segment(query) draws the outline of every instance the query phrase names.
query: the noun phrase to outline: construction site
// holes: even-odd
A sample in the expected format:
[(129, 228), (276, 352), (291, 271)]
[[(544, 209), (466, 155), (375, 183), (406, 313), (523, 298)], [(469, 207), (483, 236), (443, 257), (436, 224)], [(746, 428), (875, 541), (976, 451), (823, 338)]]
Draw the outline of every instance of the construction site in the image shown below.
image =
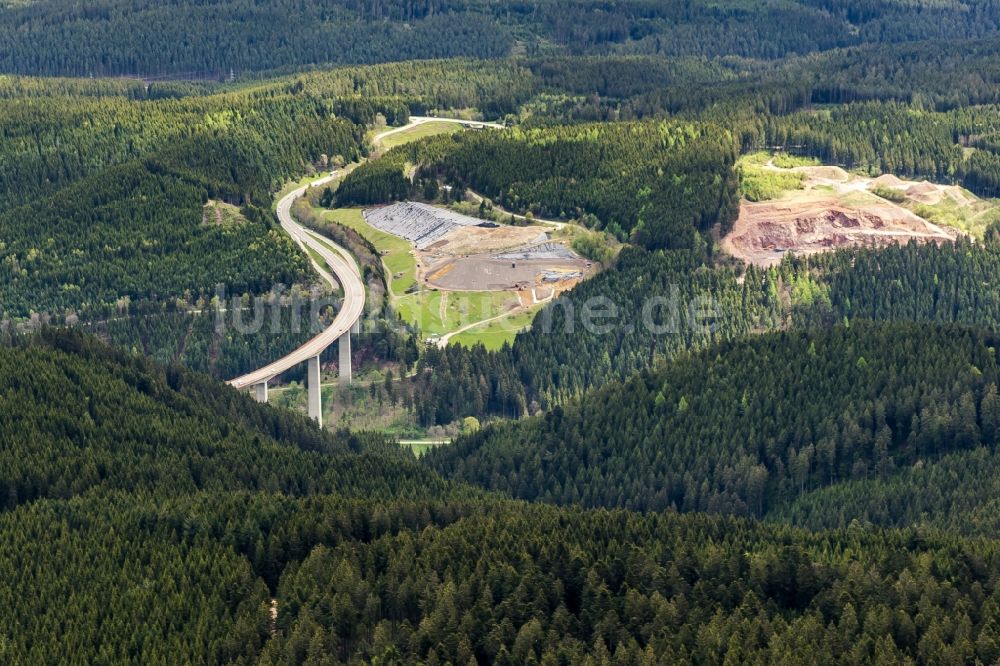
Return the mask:
[(500, 225), (421, 203), (403, 202), (364, 211), (365, 219), (369, 225), (407, 240), (413, 245), (417, 266), (418, 285), (423, 288), (433, 288), (451, 291), (535, 291), (534, 301), (551, 296), (574, 286), (594, 269), (591, 262), (579, 257), (564, 243), (552, 239), (549, 231), (539, 226), (518, 226)]

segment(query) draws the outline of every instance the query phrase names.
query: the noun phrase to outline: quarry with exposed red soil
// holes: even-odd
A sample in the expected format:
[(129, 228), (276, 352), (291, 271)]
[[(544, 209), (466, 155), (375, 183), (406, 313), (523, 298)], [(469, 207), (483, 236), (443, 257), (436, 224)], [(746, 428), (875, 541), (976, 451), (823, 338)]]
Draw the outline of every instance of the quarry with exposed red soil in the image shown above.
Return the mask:
[(919, 205), (947, 205), (960, 208), (975, 205), (979, 201), (961, 188), (924, 182), (905, 181), (891, 175), (869, 178), (851, 174), (838, 167), (821, 166), (781, 169), (768, 162), (766, 169), (802, 175), (802, 189), (788, 191), (775, 199), (757, 202), (743, 201), (739, 217), (730, 232), (721, 241), (725, 251), (746, 262), (766, 266), (778, 264), (786, 254), (807, 255), (848, 247), (881, 247), (892, 244), (904, 244), (911, 241), (940, 243), (953, 241), (964, 233), (960, 230), (931, 222), (910, 209), (924, 210)]

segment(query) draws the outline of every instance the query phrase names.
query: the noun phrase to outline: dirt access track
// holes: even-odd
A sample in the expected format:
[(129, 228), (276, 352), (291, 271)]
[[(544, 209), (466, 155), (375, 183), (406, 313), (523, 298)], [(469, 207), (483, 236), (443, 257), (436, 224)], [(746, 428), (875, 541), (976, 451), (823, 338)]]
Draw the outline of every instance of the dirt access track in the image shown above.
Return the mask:
[(873, 179), (852, 175), (838, 167), (822, 166), (781, 169), (768, 162), (765, 169), (802, 175), (802, 189), (788, 191), (775, 200), (759, 202), (742, 201), (740, 214), (732, 230), (721, 242), (725, 251), (746, 262), (767, 267), (779, 263), (785, 254), (807, 255), (847, 247), (879, 247), (912, 241), (941, 243), (954, 241), (963, 232), (931, 223), (903, 206), (876, 195), (872, 192), (892, 190), (902, 201), (936, 204), (948, 199), (957, 206), (970, 205), (974, 202), (961, 188), (905, 181), (889, 175)]

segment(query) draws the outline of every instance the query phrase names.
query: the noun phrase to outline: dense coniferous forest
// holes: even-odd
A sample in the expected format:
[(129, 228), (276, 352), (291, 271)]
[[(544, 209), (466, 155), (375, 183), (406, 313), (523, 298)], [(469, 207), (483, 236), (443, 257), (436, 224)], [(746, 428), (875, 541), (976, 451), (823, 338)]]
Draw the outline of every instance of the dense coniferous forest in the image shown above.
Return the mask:
[(216, 79), (238, 73), (321, 63), (360, 63), (462, 56), (498, 58), (519, 50), (534, 53), (548, 50), (576, 55), (640, 54), (664, 57), (729, 55), (768, 59), (869, 43), (889, 43), (936, 39), (967, 39), (994, 34), (1000, 21), (996, 6), (987, 0), (975, 0), (961, 4), (929, 1), (906, 3), (889, 0), (843, 3), (807, 0), (791, 2), (705, 2), (667, 3), (638, 0), (609, 4), (587, 0), (533, 0), (513, 4), (496, 0), (432, 0), (402, 3), (369, 0), (331, 5), (313, 1), (270, 0), (265, 3), (231, 0), (154, 2), (150, 0), (103, 0), (83, 6), (56, 0), (9, 1), (0, 17), (0, 70), (18, 73), (79, 76), (160, 75)]
[(978, 40), (944, 40), (915, 42), (889, 46), (876, 44), (774, 61), (731, 59), (626, 57), (578, 58), (533, 58), (524, 60), (543, 91), (553, 95), (569, 93), (579, 97), (564, 100), (550, 99), (546, 115), (536, 120), (546, 122), (552, 113), (579, 119), (630, 120), (654, 115), (708, 112), (728, 119), (763, 120), (769, 116), (788, 114), (812, 104), (843, 104), (866, 101), (897, 101), (939, 111), (997, 102), (999, 40), (994, 36)]
[(732, 170), (736, 150), (729, 133), (715, 127), (661, 123), (578, 125), (573, 127), (522, 132), (461, 134), (452, 139), (461, 145), (447, 152), (437, 165), (449, 177), (467, 185), (511, 209), (532, 212), (541, 217), (577, 219), (586, 213), (596, 217), (595, 225), (649, 248), (696, 246), (695, 233), (719, 224), (726, 231), (736, 213), (736, 179)]
[[(364, 450), (364, 438), (327, 435), (300, 417), (272, 408), (256, 407), (243, 396), (220, 387), (215, 381), (175, 366), (160, 367), (140, 355), (125, 355), (81, 334), (46, 331), (4, 350), (5, 419), (2, 482), (5, 507), (9, 509), (41, 497), (66, 498), (84, 494), (110, 494), (120, 491), (166, 494), (247, 487), (294, 494), (308, 488), (346, 489), (352, 484), (333, 466), (331, 456)], [(393, 447), (376, 436), (370, 446), (377, 451), (393, 451)], [(356, 459), (357, 465), (369, 464), (363, 456)], [(377, 481), (370, 474), (365, 483)]]
[[(1000, 349), (1000, 233), (993, 217), (953, 243), (845, 249), (758, 268), (734, 261), (719, 243), (740, 210), (741, 153), (779, 151), (851, 170), (959, 185), (982, 197), (1000, 196), (1000, 13), (992, 0), (591, 1), (583, 0), (246, 1), (0, 0), (0, 541), (0, 662), (315, 664), (994, 663), (998, 661)], [(468, 207), (466, 192), (486, 196), (482, 207), (574, 222), (610, 233), (625, 246), (605, 249), (603, 270), (543, 306), (531, 326), (498, 350), (427, 344), (394, 313), (390, 270), (377, 246), (316, 206), (363, 206), (410, 198)], [(277, 224), (272, 205), (291, 180), (349, 168), (339, 185), (312, 189), (292, 214), (354, 254), (367, 289), (366, 326), (355, 339), (357, 393), (403, 400), (409, 429), (465, 433), (418, 460), (387, 433), (353, 431), (347, 413), (326, 431), (291, 411), (257, 403), (220, 383), (288, 353), (315, 331), (295, 326), (294, 299), (317, 284), (307, 257)], [(498, 121), (505, 129), (453, 132), (383, 151), (371, 137), (415, 114)], [(261, 313), (278, 323), (257, 333), (233, 323)], [(319, 319), (326, 324), (340, 306), (335, 289)]]
[[(97, 162), (74, 171), (54, 148), (65, 149), (61, 138), (53, 138), (50, 158), (34, 147), (35, 160), (21, 160), (13, 150), (9, 159), (19, 165), (4, 174), (10, 190), (27, 202), (17, 206), (14, 201), (0, 213), (5, 234), (0, 253), (0, 271), (6, 286), (0, 307), (7, 316), (22, 317), (31, 312), (104, 311), (122, 299), (153, 300), (182, 296), (185, 292), (210, 293), (219, 282), (238, 293), (265, 291), (275, 284), (301, 282), (308, 274), (306, 263), (272, 221), (271, 214), (254, 203), (267, 204), (269, 190), (321, 153), (355, 155), (358, 149), (352, 124), (322, 119), (313, 102), (290, 98), (245, 109), (229, 108), (205, 115), (202, 127), (187, 137), (170, 136), (168, 127), (155, 152), (133, 147), (136, 156), (92, 153), (90, 144), (71, 149), (69, 154)], [(242, 222), (230, 225), (218, 224), (204, 215), (203, 205), (211, 199), (243, 204)], [(126, 132), (112, 115), (107, 142), (120, 146), (113, 134)], [(25, 117), (27, 135), (45, 136), (45, 129)], [(174, 132), (184, 125), (183, 113), (170, 119)], [(143, 102), (134, 122), (144, 126)], [(54, 160), (55, 178), (48, 176), (48, 160)], [(98, 141), (99, 137), (83, 135), (86, 145)]]
[[(795, 663), (815, 654), (859, 662), (906, 657), (928, 663), (947, 659), (992, 661), (999, 654), (993, 610), (998, 561), (995, 543), (919, 530), (810, 532), (734, 518), (564, 508), (511, 501), (445, 482), (379, 437), (324, 434), (300, 417), (262, 406), (201, 376), (114, 351), (80, 334), (47, 331), (0, 351), (5, 407), (0, 414), (6, 508), (0, 523), (8, 545), (0, 556), (4, 655), (22, 661), (54, 661), (68, 654), (89, 661), (157, 661), (169, 657), (216, 662), (304, 663), (312, 659), (521, 663), (546, 660), (554, 663), (692, 661), (759, 659)], [(996, 360), (984, 337), (954, 328), (924, 341), (910, 329), (888, 327), (885, 334), (911, 340), (922, 351), (964, 353), (984, 371), (968, 382), (970, 390), (995, 379)], [(859, 332), (842, 331), (819, 337), (821, 355), (862, 340)], [(746, 345), (765, 351), (779, 337)], [(27, 449), (49, 457), (24, 460)], [(877, 336), (864, 349), (877, 352)]]
[(1000, 414), (996, 383), (996, 340), (969, 329), (912, 324), (856, 325), (827, 332), (773, 334), (720, 345), (676, 360), (663, 369), (631, 378), (527, 422), (497, 427), (429, 455), (432, 465), (444, 474), (533, 500), (650, 510), (670, 510), (761, 515), (811, 490), (843, 481), (891, 478), (897, 469), (930, 464), (949, 452), (994, 448)]
[(622, 252), (614, 269), (587, 281), (542, 310), (529, 329), (519, 334), (511, 347), (495, 352), (457, 347), (428, 351), (418, 366), (416, 411), (423, 424), (446, 423), (467, 414), (513, 418), (555, 406), (611, 381), (619, 381), (685, 351), (789, 325), (809, 327), (870, 320), (957, 323), (992, 328), (1000, 325), (1000, 310), (995, 289), (1000, 249), (991, 237), (985, 243), (891, 247), (883, 250), (849, 250), (802, 259), (792, 259), (767, 270), (751, 267), (742, 276), (729, 267), (707, 268), (698, 254), (690, 251), (647, 251), (632, 247)]
[[(457, 134), (405, 149), (360, 167), (345, 178), (337, 193), (336, 204), (346, 206), (385, 203), (417, 195), (428, 178), (443, 178), (459, 190), (473, 189), (509, 209), (545, 218), (578, 219), (586, 215), (588, 224), (648, 248), (688, 248), (706, 244), (697, 234), (713, 227), (726, 231), (737, 213), (736, 147), (730, 133), (712, 125), (649, 123), (589, 124), (498, 132), (476, 132)], [(411, 181), (404, 173), (407, 165), (419, 164), (418, 176)]]

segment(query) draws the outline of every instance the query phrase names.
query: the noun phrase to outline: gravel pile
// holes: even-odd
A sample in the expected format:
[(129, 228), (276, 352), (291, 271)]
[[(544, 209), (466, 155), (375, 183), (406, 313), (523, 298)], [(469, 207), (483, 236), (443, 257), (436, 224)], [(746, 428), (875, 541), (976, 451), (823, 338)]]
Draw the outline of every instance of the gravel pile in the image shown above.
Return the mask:
[(566, 260), (577, 259), (578, 257), (574, 252), (563, 244), (552, 242), (546, 242), (538, 244), (493, 255), (493, 258), (508, 260), (529, 260), (534, 259), (557, 260)]

